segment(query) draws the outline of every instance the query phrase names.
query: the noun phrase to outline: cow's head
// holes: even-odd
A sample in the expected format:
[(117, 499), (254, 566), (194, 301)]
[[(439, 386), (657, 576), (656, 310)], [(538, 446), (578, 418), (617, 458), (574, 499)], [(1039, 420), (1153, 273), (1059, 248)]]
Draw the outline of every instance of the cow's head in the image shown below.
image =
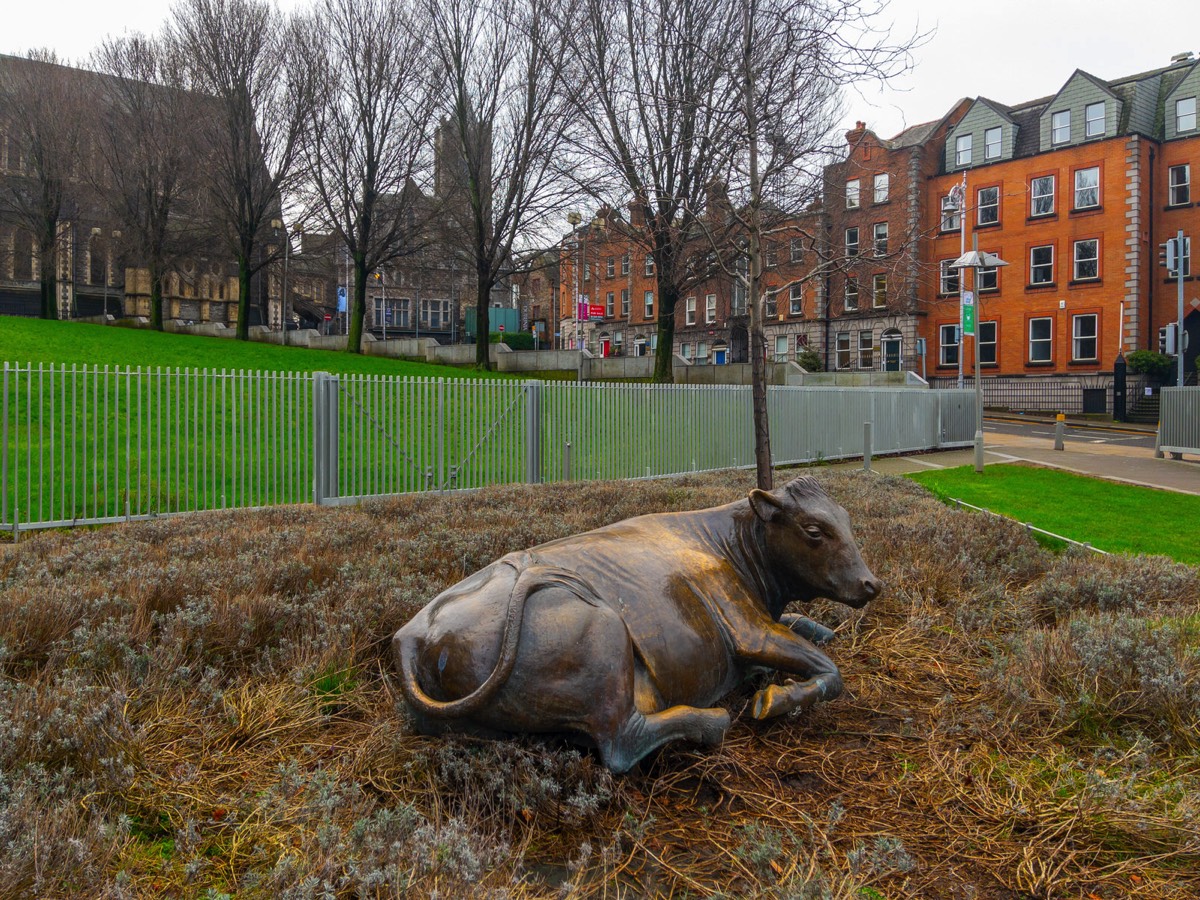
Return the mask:
[(816, 597), (826, 597), (859, 609), (882, 592), (882, 585), (865, 564), (859, 552), (846, 511), (830, 497), (813, 477), (799, 477), (775, 491), (752, 490), (748, 498), (754, 514), (763, 524), (763, 550), (774, 577), (789, 600), (810, 600)]

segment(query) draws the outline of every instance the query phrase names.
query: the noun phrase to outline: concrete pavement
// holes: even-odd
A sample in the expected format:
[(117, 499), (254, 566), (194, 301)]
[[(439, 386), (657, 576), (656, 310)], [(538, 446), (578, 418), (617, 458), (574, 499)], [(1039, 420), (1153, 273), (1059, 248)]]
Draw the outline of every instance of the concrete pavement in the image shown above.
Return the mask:
[[(985, 466), (1005, 464), (1031, 464), (1055, 468), (1114, 481), (1196, 495), (1200, 495), (1200, 461), (1190, 457), (1182, 460), (1156, 459), (1153, 450), (1112, 444), (1067, 444), (1071, 449), (1055, 452), (1053, 438), (993, 433), (985, 433)], [(872, 469), (885, 474), (903, 475), (931, 469), (974, 465), (973, 448), (914, 455), (872, 459)], [(863, 468), (861, 461), (836, 464), (840, 468)]]

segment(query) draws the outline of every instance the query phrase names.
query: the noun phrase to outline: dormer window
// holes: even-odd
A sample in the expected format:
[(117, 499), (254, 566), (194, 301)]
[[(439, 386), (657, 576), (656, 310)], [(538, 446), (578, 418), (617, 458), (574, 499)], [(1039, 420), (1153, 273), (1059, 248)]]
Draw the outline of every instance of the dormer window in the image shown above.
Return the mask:
[(956, 140), (956, 166), (966, 166), (972, 164), (972, 150), (973, 134), (960, 135)]
[(1105, 130), (1105, 103), (1101, 102), (1089, 104), (1085, 107), (1085, 137), (1091, 138), (1104, 136)]
[(1001, 154), (1002, 127), (995, 127), (986, 130), (984, 134), (984, 140), (985, 160), (998, 159)]
[(1176, 132), (1182, 132), (1196, 129), (1196, 96), (1177, 100), (1175, 105), (1176, 125)]
[(1070, 142), (1070, 131), (1071, 119), (1070, 110), (1065, 110), (1053, 113), (1051, 122), (1052, 126), (1052, 134), (1051, 138), (1052, 144), (1062, 144)]

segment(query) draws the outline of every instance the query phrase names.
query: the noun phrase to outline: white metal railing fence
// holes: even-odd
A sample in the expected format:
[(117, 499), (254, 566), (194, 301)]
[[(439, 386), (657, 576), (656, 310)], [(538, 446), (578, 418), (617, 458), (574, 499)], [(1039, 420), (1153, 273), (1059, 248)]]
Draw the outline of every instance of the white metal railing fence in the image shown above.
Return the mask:
[[(0, 387), (0, 529), (7, 531), (142, 519), (182, 512), (311, 502), (333, 504), (412, 492), (463, 489), (506, 483), (650, 477), (754, 464), (749, 386), (678, 386), (418, 378), (266, 372), (4, 365)], [(863, 424), (873, 422), (873, 452), (886, 453), (970, 445), (974, 427), (974, 392), (956, 390), (771, 387), (768, 396), (774, 461), (789, 464), (854, 457), (864, 453)]]
[(1160, 406), (1160, 449), (1167, 452), (1200, 454), (1200, 387), (1176, 387), (1161, 389)]

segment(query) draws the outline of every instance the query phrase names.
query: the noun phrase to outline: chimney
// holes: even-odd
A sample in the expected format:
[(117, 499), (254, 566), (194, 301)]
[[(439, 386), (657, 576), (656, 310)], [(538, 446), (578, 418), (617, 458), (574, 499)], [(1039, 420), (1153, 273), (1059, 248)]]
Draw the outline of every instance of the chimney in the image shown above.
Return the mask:
[(1170, 59), (1172, 64), (1181, 63), (1190, 63), (1193, 59), (1193, 54), (1190, 50), (1173, 55)]
[(628, 203), (629, 218), (631, 226), (638, 228), (644, 227), (646, 223), (644, 212), (643, 200), (636, 198)]
[(846, 139), (848, 144), (855, 144), (861, 140), (867, 130), (866, 123), (862, 121), (856, 121), (854, 128), (846, 133)]

